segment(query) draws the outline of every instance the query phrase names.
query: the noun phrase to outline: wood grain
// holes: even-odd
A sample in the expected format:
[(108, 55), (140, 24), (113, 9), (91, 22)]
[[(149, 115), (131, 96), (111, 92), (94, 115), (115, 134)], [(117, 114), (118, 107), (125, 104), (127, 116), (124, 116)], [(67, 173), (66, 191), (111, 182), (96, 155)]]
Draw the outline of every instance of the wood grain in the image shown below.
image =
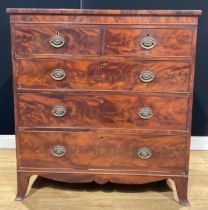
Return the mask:
[[(130, 184), (138, 184), (162, 180), (171, 179), (175, 182), (179, 200), (182, 205), (188, 205), (187, 191), (188, 183), (189, 144), (190, 140), (194, 74), (194, 66), (198, 17), (201, 11), (119, 11), (46, 9), (7, 9), (10, 14), (13, 67), (15, 110), (15, 123), (17, 147), (17, 200), (22, 200), (25, 196), (30, 177), (36, 175), (59, 181), (71, 182), (95, 182), (101, 184), (112, 182)], [(144, 84), (138, 81), (138, 75), (144, 68), (153, 71), (156, 76), (150, 84)], [(62, 144), (68, 151), (62, 159), (54, 159), (50, 154), (52, 145)], [(63, 67), (67, 75), (63, 81), (51, 81), (50, 72), (59, 66)], [(145, 145), (153, 151), (150, 159), (144, 161), (136, 158), (136, 150)], [(150, 50), (144, 50), (139, 43), (145, 36), (152, 36), (156, 41), (156, 46)], [(58, 33), (66, 40), (62, 48), (55, 48), (50, 45), (50, 39)], [(146, 121), (138, 117), (139, 108), (148, 107), (153, 110), (153, 117)], [(51, 112), (55, 105), (65, 106), (67, 113), (62, 117), (54, 117)], [(100, 65), (105, 64), (100, 72)]]
[[(103, 169), (127, 171), (129, 170), (151, 172), (158, 171), (162, 173), (184, 173), (185, 161), (184, 157), (186, 150), (186, 136), (162, 136), (118, 134), (114, 134), (102, 133), (98, 134), (90, 133), (68, 133), (60, 132), (55, 134), (52, 132), (40, 132), (42, 133), (34, 132), (33, 133), (27, 132), (21, 132), (19, 136), (21, 140), (19, 143), (20, 149), (20, 167), (39, 168), (58, 168), (61, 172), (61, 168), (76, 169), (76, 170), (83, 169), (89, 170), (90, 169)], [(138, 149), (143, 147), (148, 148), (152, 151), (152, 156), (148, 159), (145, 160), (138, 157)], [(61, 157), (54, 157), (51, 152), (54, 146), (59, 145), (65, 147), (66, 151), (65, 155)]]
[[(193, 31), (190, 29), (132, 29), (134, 28), (128, 29), (118, 29), (113, 28), (109, 29), (106, 29), (104, 39), (104, 44), (103, 55), (121, 55), (130, 56), (137, 55), (145, 57), (148, 56), (187, 56), (191, 55), (192, 45), (191, 46), (192, 40), (192, 35)], [(144, 49), (140, 46), (140, 41), (147, 36), (153, 37), (156, 41), (156, 46), (150, 50)]]
[[(188, 99), (187, 95), (181, 96), (168, 96), (140, 95), (136, 96), (132, 95), (77, 95), (71, 96), (60, 94), (62, 95), (46, 94), (18, 94), (19, 126), (22, 127), (54, 127), (59, 128), (63, 127), (98, 128), (112, 128), (147, 129), (178, 130), (187, 130), (188, 103)], [(152, 109), (154, 116), (147, 120), (142, 119), (138, 116), (139, 110), (144, 107), (148, 107)], [(66, 116), (60, 117), (54, 117), (51, 112), (53, 107), (58, 105), (64, 106), (67, 112)]]
[[(80, 90), (124, 90), (152, 92), (189, 92), (190, 62), (186, 61), (175, 62), (173, 61), (150, 61), (128, 60), (125, 61), (121, 59), (113, 60), (106, 60), (98, 59), (100, 60), (84, 59), (79, 60), (71, 59), (58, 59), (60, 60), (52, 59), (22, 59), (18, 61), (18, 88), (25, 89), (23, 88), (34, 89), (51, 89)], [(140, 72), (149, 70), (154, 74), (154, 81), (147, 83), (144, 82), (139, 79)], [(54, 69), (64, 69), (66, 77), (61, 81), (56, 81), (52, 79), (51, 74)]]
[[(15, 36), (15, 48), (17, 54), (59, 54), (82, 55), (96, 55), (100, 54), (101, 31), (97, 28), (81, 27), (77, 27), (53, 26), (44, 25), (36, 27), (32, 26), (24, 27), (19, 27), (14, 30)], [(54, 48), (50, 43), (51, 38), (57, 34), (57, 31), (63, 38), (64, 36), (65, 43), (62, 47), (58, 48)]]
[(197, 17), (195, 16), (159, 16), (146, 16), (140, 15), (142, 16), (133, 15), (125, 16), (119, 15), (121, 16), (111, 15), (108, 16), (104, 15), (43, 15), (39, 14), (35, 15), (27, 14), (22, 15), (20, 14), (11, 15), (10, 18), (11, 23), (25, 24), (30, 23), (34, 24), (35, 23), (40, 24), (44, 23), (48, 23), (52, 24), (56, 23), (60, 24), (61, 23), (66, 23), (74, 25), (77, 25), (77, 23), (81, 24), (94, 25), (101, 25), (99, 24), (106, 25), (114, 25), (114, 26), (122, 24), (123, 25), (137, 25), (141, 25), (142, 27), (146, 26), (147, 27), (151, 27), (148, 25), (151, 25), (155, 27), (162, 26), (167, 26), (176, 28), (182, 26), (180, 27), (184, 28), (184, 26), (192, 27), (197, 25), (198, 21)]

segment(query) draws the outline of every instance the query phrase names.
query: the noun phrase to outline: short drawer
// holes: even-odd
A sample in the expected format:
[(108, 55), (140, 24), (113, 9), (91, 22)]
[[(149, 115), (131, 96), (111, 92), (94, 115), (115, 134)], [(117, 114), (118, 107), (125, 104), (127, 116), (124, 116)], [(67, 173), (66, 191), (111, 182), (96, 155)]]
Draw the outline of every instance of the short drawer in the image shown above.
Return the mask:
[(127, 134), (86, 133), (49, 132), (31, 132), (21, 132), (18, 137), (19, 139), (18, 143), (20, 150), (20, 163), (21, 167), (49, 168), (82, 169), (99, 169), (122, 170), (130, 170), (150, 172), (158, 171), (161, 172), (172, 172), (176, 173), (185, 171), (186, 159), (187, 147), (186, 136), (147, 135)]
[(96, 55), (100, 54), (101, 42), (101, 33), (100, 29), (96, 28), (88, 27), (81, 27), (59, 26), (43, 26), (40, 25), (36, 26), (18, 27), (14, 29), (15, 37), (15, 50), (16, 54), (57, 54), (80, 55)]
[(190, 62), (182, 61), (161, 61), (117, 60), (66, 60), (44, 59), (20, 59), (18, 62), (18, 88), (41, 89), (59, 89), (82, 90), (123, 90), (152, 92), (184, 92), (189, 91), (190, 65)]
[(95, 128), (120, 128), (143, 129), (181, 130), (187, 130), (188, 102), (188, 95), (156, 95), (152, 94), (128, 95), (65, 95), (60, 93), (48, 94), (19, 94), (18, 99), (19, 127), (55, 127), (59, 128), (68, 127)]
[(137, 56), (142, 57), (149, 56), (188, 56), (192, 55), (192, 38), (193, 30), (191, 29), (144, 29), (126, 28), (128, 29), (122, 28), (109, 28), (105, 30), (104, 43), (104, 51), (103, 51), (105, 55), (114, 55)]

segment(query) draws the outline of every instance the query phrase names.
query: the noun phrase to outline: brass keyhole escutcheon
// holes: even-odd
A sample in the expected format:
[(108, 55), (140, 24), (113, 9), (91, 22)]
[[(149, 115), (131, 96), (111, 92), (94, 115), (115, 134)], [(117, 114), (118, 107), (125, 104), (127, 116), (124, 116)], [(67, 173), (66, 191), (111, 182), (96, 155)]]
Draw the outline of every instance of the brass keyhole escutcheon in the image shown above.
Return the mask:
[(100, 70), (103, 70), (105, 67), (105, 65), (103, 64), (100, 65)]

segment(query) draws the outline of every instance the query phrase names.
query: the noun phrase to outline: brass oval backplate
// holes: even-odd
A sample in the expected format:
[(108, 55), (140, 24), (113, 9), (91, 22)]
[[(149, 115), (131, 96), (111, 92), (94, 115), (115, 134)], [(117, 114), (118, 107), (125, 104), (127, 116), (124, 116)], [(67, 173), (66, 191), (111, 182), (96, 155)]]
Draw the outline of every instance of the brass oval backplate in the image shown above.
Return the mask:
[(59, 34), (59, 32), (57, 32), (56, 35), (51, 38), (50, 41), (51, 46), (56, 47), (54, 48), (59, 48), (63, 46), (65, 43), (64, 37)]
[(152, 155), (152, 151), (148, 148), (144, 148), (146, 147), (142, 148), (139, 148), (138, 151), (138, 157), (142, 159), (149, 159)]
[(143, 119), (149, 119), (153, 116), (153, 112), (151, 108), (147, 107), (142, 107), (144, 108), (140, 108), (139, 113), (139, 117)]
[(61, 117), (65, 116), (67, 112), (65, 107), (64, 106), (56, 105), (58, 106), (54, 106), (52, 110), (52, 115), (56, 117)]
[(54, 69), (51, 73), (52, 80), (53, 79), (57, 81), (60, 81), (64, 79), (66, 75), (65, 76), (65, 71), (62, 69)]
[(140, 44), (143, 49), (147, 49), (147, 50), (151, 49), (155, 47), (157, 42), (156, 42), (155, 38), (154, 38), (150, 36), (149, 35), (148, 33), (147, 36), (143, 38), (140, 42)]
[(154, 80), (154, 76), (153, 72), (149, 71), (142, 71), (139, 75), (139, 79), (143, 82), (148, 83)]
[(57, 145), (53, 147), (51, 152), (53, 156), (57, 157), (61, 157), (65, 155), (66, 151), (65, 147), (63, 146)]

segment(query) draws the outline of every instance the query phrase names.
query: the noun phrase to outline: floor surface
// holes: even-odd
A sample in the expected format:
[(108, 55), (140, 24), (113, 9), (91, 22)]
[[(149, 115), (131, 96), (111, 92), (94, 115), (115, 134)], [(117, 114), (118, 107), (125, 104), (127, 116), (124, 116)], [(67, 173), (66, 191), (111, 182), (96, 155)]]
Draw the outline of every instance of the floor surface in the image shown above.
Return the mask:
[[(42, 178), (36, 179), (26, 199), (22, 201), (14, 201), (16, 190), (16, 171), (15, 149), (0, 149), (0, 210), (102, 210), (172, 210), (208, 210), (208, 151), (192, 151), (190, 161), (189, 195), (190, 207), (184, 207), (177, 203), (177, 199), (176, 190), (172, 191), (166, 184), (165, 182), (160, 182), (141, 185), (122, 185), (109, 183), (105, 185), (99, 185), (94, 183), (84, 184), (68, 184), (49, 180)], [(175, 189), (173, 182), (170, 182), (173, 189)], [(35, 177), (33, 177), (32, 182)]]

